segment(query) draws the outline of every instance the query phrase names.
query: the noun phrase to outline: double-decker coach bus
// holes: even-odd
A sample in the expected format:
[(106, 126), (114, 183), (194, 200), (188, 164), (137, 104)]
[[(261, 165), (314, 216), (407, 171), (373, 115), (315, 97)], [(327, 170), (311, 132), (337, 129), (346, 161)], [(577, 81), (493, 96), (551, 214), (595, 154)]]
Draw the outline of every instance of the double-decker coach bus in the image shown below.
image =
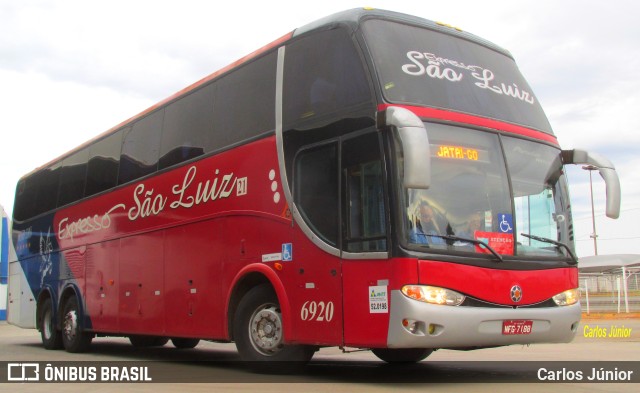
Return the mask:
[(126, 336), (136, 346), (163, 345), (170, 339), (177, 348), (193, 347), (201, 340), (235, 342), (242, 359), (308, 361), (319, 347), (367, 348), (384, 361), (419, 361), (438, 348), (468, 349), (517, 344), (571, 341), (579, 322), (578, 281), (570, 204), (563, 164), (586, 164), (598, 167), (607, 184), (607, 215), (617, 218), (620, 201), (619, 181), (611, 162), (582, 150), (561, 150), (537, 99), (508, 52), (467, 32), (419, 18), (381, 10), (357, 9), (332, 15), (296, 30), (23, 177), (17, 185), (12, 235), (16, 256), (10, 267), (8, 321), (19, 326), (39, 329), (45, 349), (87, 350), (94, 336)]

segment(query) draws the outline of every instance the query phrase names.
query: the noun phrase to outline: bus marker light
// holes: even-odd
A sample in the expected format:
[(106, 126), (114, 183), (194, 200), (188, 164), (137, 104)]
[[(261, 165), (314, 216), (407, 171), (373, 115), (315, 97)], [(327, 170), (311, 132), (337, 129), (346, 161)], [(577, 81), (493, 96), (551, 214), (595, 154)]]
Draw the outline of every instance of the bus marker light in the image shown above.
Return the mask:
[(424, 335), (423, 330), (425, 329), (420, 329), (420, 327), (424, 325), (423, 324), (415, 320), (405, 318), (405, 319), (402, 320), (402, 324), (405, 329), (411, 334)]
[(402, 290), (403, 292), (406, 296), (416, 300), (420, 300), (422, 298), (422, 294), (419, 287), (417, 286), (404, 286)]
[(275, 269), (279, 271), (282, 271), (283, 269), (283, 265), (280, 263), (275, 263), (274, 266)]

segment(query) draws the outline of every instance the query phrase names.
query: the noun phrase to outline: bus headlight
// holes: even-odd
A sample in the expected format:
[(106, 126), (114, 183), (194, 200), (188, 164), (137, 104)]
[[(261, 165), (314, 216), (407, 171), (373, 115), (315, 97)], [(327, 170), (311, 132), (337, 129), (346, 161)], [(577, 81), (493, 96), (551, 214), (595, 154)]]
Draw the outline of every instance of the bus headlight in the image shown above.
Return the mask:
[(553, 297), (554, 302), (559, 306), (566, 306), (576, 304), (579, 300), (579, 289), (570, 289), (554, 296)]
[(402, 288), (402, 293), (409, 298), (420, 301), (432, 304), (456, 306), (460, 305), (464, 301), (465, 296), (455, 291), (439, 287), (418, 285), (407, 285)]

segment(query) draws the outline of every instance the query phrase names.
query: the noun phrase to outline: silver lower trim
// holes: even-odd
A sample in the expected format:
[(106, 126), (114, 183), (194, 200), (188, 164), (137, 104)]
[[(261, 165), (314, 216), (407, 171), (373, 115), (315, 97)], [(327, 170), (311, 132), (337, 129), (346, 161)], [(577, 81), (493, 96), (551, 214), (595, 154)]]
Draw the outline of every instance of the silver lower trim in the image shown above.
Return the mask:
[[(429, 304), (407, 298), (398, 290), (393, 290), (391, 296), (389, 329), (387, 345), (391, 348), (452, 348), (497, 346), (519, 344), (569, 342), (574, 338), (581, 315), (580, 303), (570, 306), (551, 308), (522, 308), (518, 309), (504, 308), (497, 309), (491, 308), (442, 306)], [(533, 320), (532, 333), (524, 335), (502, 335), (502, 324), (503, 320)], [(403, 319), (417, 321), (417, 328), (414, 334), (402, 325)], [(429, 334), (429, 328), (431, 324), (435, 325), (435, 331)]]

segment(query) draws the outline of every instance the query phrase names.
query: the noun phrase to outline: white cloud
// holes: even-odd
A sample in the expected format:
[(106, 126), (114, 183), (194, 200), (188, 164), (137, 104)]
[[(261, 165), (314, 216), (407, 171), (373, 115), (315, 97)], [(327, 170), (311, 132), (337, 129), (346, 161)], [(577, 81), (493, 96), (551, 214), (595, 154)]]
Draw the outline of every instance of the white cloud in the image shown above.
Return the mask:
[(122, 94), (105, 87), (95, 87), (68, 81), (55, 81), (41, 74), (0, 70), (0, 108), (4, 108), (0, 117), (1, 142), (3, 150), (0, 160), (2, 179), (0, 186), (0, 200), (9, 213), (11, 210), (16, 182), (21, 176), (57, 157), (69, 150), (103, 132), (152, 104), (150, 100)]

